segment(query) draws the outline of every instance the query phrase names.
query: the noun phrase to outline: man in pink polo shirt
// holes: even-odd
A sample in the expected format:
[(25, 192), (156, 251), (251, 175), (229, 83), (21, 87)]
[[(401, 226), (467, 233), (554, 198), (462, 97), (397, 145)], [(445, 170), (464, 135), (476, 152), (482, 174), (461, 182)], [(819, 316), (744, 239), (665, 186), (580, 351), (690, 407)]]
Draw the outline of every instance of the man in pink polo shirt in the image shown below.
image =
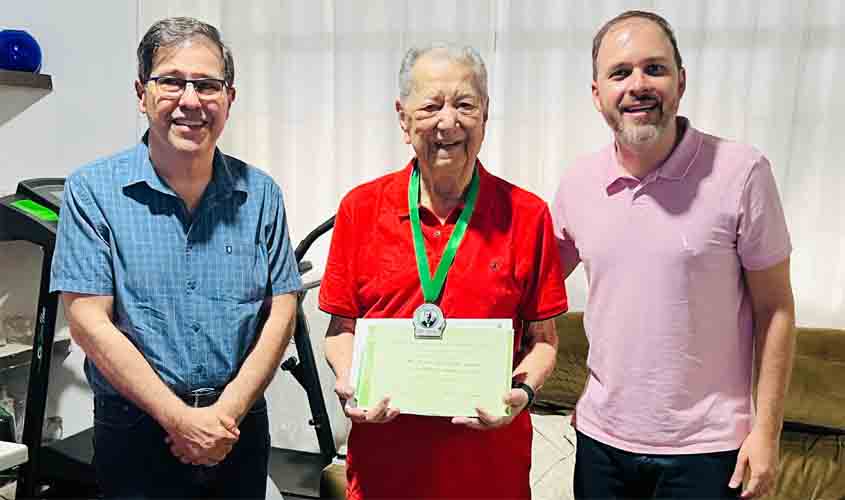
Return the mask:
[[(700, 132), (685, 118), (676, 116), (687, 78), (673, 33), (667, 21), (652, 13), (631, 10), (607, 22), (593, 39), (593, 102), (614, 133), (614, 143), (578, 162), (564, 173), (552, 209), (565, 277), (582, 261), (590, 284), (584, 324), (590, 345), (588, 382), (576, 407), (578, 440), (574, 489), (576, 498), (752, 498), (768, 492), (776, 474), (785, 389), (790, 373), (794, 349), (794, 308), (789, 275), (790, 241), (771, 168), (766, 158), (756, 149)], [(752, 401), (752, 386), (757, 381), (756, 401)]]

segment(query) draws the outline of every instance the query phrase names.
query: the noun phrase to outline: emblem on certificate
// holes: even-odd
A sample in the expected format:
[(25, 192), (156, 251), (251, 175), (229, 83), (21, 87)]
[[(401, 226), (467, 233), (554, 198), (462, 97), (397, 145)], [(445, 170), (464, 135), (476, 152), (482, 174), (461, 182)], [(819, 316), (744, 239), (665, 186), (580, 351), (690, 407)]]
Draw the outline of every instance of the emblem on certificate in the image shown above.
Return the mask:
[(444, 314), (437, 305), (429, 303), (424, 303), (415, 310), (413, 316), (414, 333), (416, 338), (422, 338), (441, 339), (446, 325)]

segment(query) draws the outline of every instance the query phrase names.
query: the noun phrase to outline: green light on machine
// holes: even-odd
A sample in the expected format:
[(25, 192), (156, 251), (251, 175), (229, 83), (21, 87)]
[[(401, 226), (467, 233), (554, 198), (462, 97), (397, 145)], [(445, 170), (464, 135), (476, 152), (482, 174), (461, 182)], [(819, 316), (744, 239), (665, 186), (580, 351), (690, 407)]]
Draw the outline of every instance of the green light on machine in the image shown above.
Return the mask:
[(24, 200), (19, 200), (12, 203), (10, 205), (40, 220), (48, 222), (53, 222), (58, 221), (58, 214), (49, 208), (29, 199), (22, 199)]

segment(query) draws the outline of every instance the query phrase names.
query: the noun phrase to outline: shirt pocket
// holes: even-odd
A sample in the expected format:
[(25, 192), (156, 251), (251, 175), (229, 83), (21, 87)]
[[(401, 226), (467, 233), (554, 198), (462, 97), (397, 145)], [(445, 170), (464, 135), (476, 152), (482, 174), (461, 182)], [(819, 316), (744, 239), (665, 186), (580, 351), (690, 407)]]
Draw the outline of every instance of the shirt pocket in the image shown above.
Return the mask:
[(248, 303), (263, 299), (267, 293), (268, 277), (267, 253), (264, 247), (255, 243), (227, 242), (214, 249), (214, 256), (207, 271), (213, 285), (212, 296), (229, 302), (240, 303)]

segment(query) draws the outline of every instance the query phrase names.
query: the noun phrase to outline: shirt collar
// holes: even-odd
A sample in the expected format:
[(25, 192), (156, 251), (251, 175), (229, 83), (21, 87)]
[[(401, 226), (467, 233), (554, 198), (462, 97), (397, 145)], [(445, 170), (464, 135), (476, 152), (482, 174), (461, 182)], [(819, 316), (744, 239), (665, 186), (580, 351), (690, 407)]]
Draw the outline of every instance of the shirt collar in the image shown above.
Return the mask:
[[(669, 156), (650, 176), (662, 178), (667, 180), (676, 181), (682, 180), (686, 175), (691, 167), (703, 141), (703, 134), (692, 127), (688, 119), (684, 117), (678, 117), (678, 128), (684, 130), (682, 138)], [(626, 172), (619, 162), (617, 156), (615, 143), (610, 145), (611, 160), (607, 166), (605, 185), (609, 192), (614, 185), (621, 181), (627, 183), (629, 179), (637, 183), (641, 182)]]
[[(386, 199), (391, 209), (396, 213), (399, 218), (405, 218), (410, 217), (408, 194), (411, 173), (416, 163), (416, 158), (412, 158), (393, 180), (386, 188)], [(479, 176), (479, 193), (475, 208), (476, 212), (484, 198), (482, 194), (484, 190), (483, 187), (487, 182), (487, 178), (489, 174), (483, 166), (480, 160), (476, 159), (476, 164), (478, 168)], [(464, 199), (459, 204), (454, 210), (462, 210), (464, 205)]]
[[(144, 182), (150, 188), (160, 192), (174, 196), (178, 196), (157, 173), (150, 159), (148, 145), (149, 129), (142, 137), (134, 152), (135, 158), (131, 165), (127, 180), (122, 187), (126, 187)], [(228, 197), (235, 191), (247, 193), (246, 182), (243, 177), (244, 169), (239, 169), (239, 175), (235, 176), (226, 158), (219, 149), (215, 148), (213, 160), (213, 171), (211, 181), (206, 189), (206, 194), (209, 198)]]

